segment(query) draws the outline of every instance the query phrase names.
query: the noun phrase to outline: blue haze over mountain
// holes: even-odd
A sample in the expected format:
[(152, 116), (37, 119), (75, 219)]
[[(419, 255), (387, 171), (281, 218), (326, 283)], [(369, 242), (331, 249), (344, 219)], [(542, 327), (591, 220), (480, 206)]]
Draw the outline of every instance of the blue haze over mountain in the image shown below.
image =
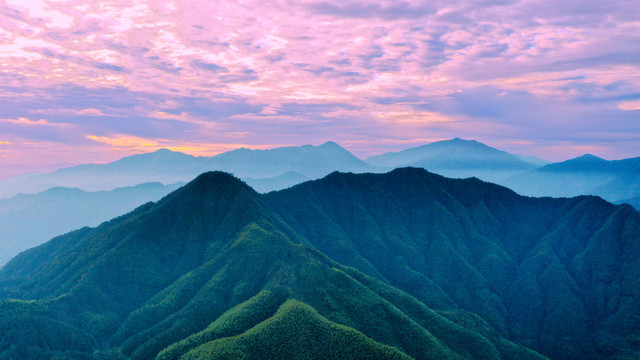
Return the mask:
[(120, 188), (110, 191), (87, 192), (76, 188), (53, 188), (34, 195), (20, 194), (8, 199), (0, 199), (0, 267), (10, 259), (23, 250), (39, 245), (57, 235), (86, 226), (97, 226), (102, 222), (130, 211), (142, 204), (151, 201), (156, 201), (181, 186), (182, 182), (166, 186), (159, 183), (146, 183), (131, 187)]
[[(564, 197), (580, 195), (597, 195), (615, 203), (628, 203), (638, 208), (640, 193), (640, 158), (609, 161), (588, 154), (565, 162), (549, 164), (543, 159), (510, 154), (475, 141), (455, 138), (393, 153), (388, 153), (361, 160), (334, 142), (328, 142), (318, 146), (285, 147), (268, 150), (239, 149), (210, 157), (197, 157), (164, 149), (151, 153), (130, 156), (108, 164), (88, 164), (63, 169), (47, 174), (27, 174), (0, 181), (0, 198), (16, 196), (8, 201), (0, 201), (0, 234), (1, 264), (20, 251), (39, 244), (52, 236), (83, 226), (96, 225), (101, 221), (123, 213), (147, 201), (156, 200), (172, 188), (150, 190), (149, 186), (141, 186), (129, 196), (123, 196), (124, 190), (88, 195), (79, 190), (92, 192), (136, 185), (147, 182), (159, 182), (167, 184), (190, 180), (205, 171), (220, 170), (234, 174), (261, 193), (283, 189), (305, 181), (319, 178), (333, 171), (354, 172), (379, 172), (408, 165), (424, 168), (444, 176), (460, 178), (474, 177), (506, 186), (524, 195)], [(19, 193), (38, 193), (54, 187), (69, 187), (78, 189), (56, 189), (33, 197), (15, 195)]]
[(513, 176), (499, 183), (525, 195), (536, 196), (567, 197), (586, 194), (599, 196), (611, 202), (618, 202), (640, 196), (640, 157), (609, 161), (590, 154), (582, 156), (562, 162), (550, 164), (531, 171), (524, 172)]
[(37, 193), (53, 187), (74, 187), (89, 191), (110, 190), (118, 187), (131, 186), (146, 182), (159, 182), (166, 184), (191, 180), (201, 173), (212, 170), (218, 170), (230, 173), (270, 190), (291, 186), (295, 180), (299, 182), (309, 179), (316, 179), (335, 171), (366, 172), (379, 172), (380, 170), (368, 164), (333, 142), (328, 142), (318, 146), (285, 147), (267, 150), (238, 149), (210, 157), (197, 157), (164, 149), (155, 152), (130, 156), (108, 164), (88, 164), (63, 169), (47, 174), (29, 174), (4, 180), (0, 184), (0, 198), (6, 198), (21, 193)]
[(474, 140), (466, 140), (455, 138), (455, 139), (436, 142), (398, 152), (392, 152), (367, 158), (366, 161), (373, 165), (389, 168), (408, 166), (422, 167), (432, 172), (449, 177), (459, 178), (476, 177), (486, 181), (497, 182), (520, 172), (537, 168), (544, 160), (533, 157), (518, 156), (490, 147)]

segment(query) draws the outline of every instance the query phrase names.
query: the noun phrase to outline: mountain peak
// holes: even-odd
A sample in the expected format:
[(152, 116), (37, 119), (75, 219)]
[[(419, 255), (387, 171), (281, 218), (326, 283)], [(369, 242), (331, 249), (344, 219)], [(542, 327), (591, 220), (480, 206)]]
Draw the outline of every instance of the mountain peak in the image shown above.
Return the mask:
[(443, 140), (397, 152), (386, 153), (368, 158), (367, 162), (375, 166), (394, 167), (408, 166), (423, 167), (440, 174), (444, 171), (457, 171), (453, 176), (460, 177), (460, 171), (465, 171), (463, 178), (475, 175), (470, 169), (499, 172), (524, 170), (533, 168), (538, 166), (520, 159), (516, 156), (474, 140), (467, 140), (456, 137), (449, 140)]
[(245, 188), (253, 190), (246, 183), (232, 175), (226, 172), (220, 171), (209, 171), (211, 172), (206, 172), (200, 175), (186, 185), (185, 188), (203, 190), (208, 192), (212, 189), (223, 191), (228, 191), (232, 189), (236, 189)]
[(587, 153), (587, 154), (582, 155), (571, 160), (580, 161), (595, 161), (602, 162), (606, 161), (606, 160), (597, 156), (590, 154)]
[(458, 137), (449, 140), (445, 140), (437, 142), (431, 143), (434, 144), (451, 144), (460, 146), (469, 145), (473, 146), (475, 145), (479, 145), (483, 146), (487, 148), (491, 148), (485, 144), (482, 143), (472, 139), (470, 140), (462, 139)]
[(540, 168), (540, 171), (552, 171), (571, 172), (594, 171), (606, 171), (610, 170), (611, 162), (591, 154), (585, 154), (575, 158), (564, 161), (563, 162), (553, 163)]
[(161, 148), (153, 152), (154, 153), (158, 154), (169, 153), (176, 153), (176, 152), (166, 148)]
[(345, 149), (335, 142), (331, 141), (328, 141), (318, 146), (318, 148), (323, 148), (340, 149)]

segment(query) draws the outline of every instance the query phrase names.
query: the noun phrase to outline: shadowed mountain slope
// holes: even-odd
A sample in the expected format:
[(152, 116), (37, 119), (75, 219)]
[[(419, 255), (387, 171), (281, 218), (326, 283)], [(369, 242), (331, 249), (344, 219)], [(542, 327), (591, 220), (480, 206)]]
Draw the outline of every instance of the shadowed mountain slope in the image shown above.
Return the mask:
[(629, 204), (636, 208), (638, 210), (640, 210), (640, 196), (638, 196), (633, 198), (620, 200), (615, 203), (622, 204)]
[[(594, 197), (566, 199), (536, 199), (519, 196), (510, 190), (474, 179), (452, 180), (411, 167), (384, 174), (336, 174), (262, 196), (234, 177), (220, 172), (206, 173), (154, 204), (148, 204), (94, 229), (85, 228), (54, 239), (13, 259), (0, 273), (0, 299), (0, 308), (9, 318), (0, 330), (13, 334), (0, 340), (0, 357), (20, 359), (38, 354), (41, 359), (56, 356), (149, 359), (191, 359), (239, 357), (258, 358), (262, 347), (274, 358), (306, 357), (321, 358), (330, 354), (355, 354), (355, 358), (468, 359), (542, 359), (539, 355), (515, 342), (535, 349), (555, 359), (621, 359), (638, 357), (640, 328), (632, 319), (640, 317), (640, 214), (628, 206), (615, 206)], [(337, 346), (318, 354), (328, 343)]]
[[(635, 348), (631, 333), (638, 334), (640, 326), (630, 326), (625, 319), (639, 314), (637, 272), (640, 267), (640, 215), (628, 206), (615, 206), (595, 197), (580, 197), (571, 199), (527, 198), (519, 196), (510, 190), (474, 179), (456, 180), (443, 178), (420, 169), (407, 168), (382, 175), (352, 175), (335, 173), (319, 181), (309, 182), (267, 196), (279, 209), (285, 222), (322, 252), (338, 262), (355, 267), (411, 294), (434, 309), (465, 309), (476, 313), (509, 338), (558, 359), (608, 358), (608, 344), (615, 339), (616, 346)], [(630, 301), (619, 301), (627, 296)]]
[[(351, 268), (344, 267), (305, 245), (306, 240), (294, 234), (257, 192), (225, 173), (206, 173), (157, 203), (146, 205), (93, 229), (85, 228), (54, 239), (15, 258), (0, 273), (2, 296), (20, 299), (0, 301), (0, 307), (9, 315), (2, 332), (17, 329), (15, 336), (0, 339), (0, 357), (19, 359), (36, 355), (40, 358), (84, 358), (89, 356), (106, 358), (159, 359), (225, 358), (229, 355), (255, 357), (264, 346), (274, 358), (289, 358), (290, 354), (306, 354), (318, 359), (323, 353), (315, 352), (322, 348), (329, 354), (352, 354), (356, 358), (412, 359), (543, 359), (540, 355), (505, 340), (496, 334), (487, 334), (438, 314), (407, 294)], [(461, 311), (457, 316), (471, 320), (471, 316)]]

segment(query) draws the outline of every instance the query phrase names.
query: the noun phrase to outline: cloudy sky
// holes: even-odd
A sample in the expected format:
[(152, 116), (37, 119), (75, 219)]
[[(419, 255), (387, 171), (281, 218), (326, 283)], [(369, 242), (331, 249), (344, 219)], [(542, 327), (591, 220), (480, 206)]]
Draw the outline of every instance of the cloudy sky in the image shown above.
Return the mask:
[(211, 155), (237, 147), (264, 148), (288, 145), (318, 144), (332, 139), (361, 157), (455, 137), (475, 139), (504, 150), (559, 161), (588, 152), (610, 159), (640, 156), (640, 0), (565, 0), (367, 1), (363, 0), (295, 1), (131, 1), (1, 0), (0, 5), (0, 164), (42, 165), (63, 162), (81, 163), (111, 161), (123, 156), (165, 147), (197, 155)]

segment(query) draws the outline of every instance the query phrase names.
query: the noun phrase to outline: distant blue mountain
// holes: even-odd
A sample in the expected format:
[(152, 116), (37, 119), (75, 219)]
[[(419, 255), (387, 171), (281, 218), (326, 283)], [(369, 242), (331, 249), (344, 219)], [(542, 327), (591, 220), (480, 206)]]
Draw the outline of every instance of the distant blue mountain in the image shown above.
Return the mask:
[(111, 163), (81, 165), (63, 169), (47, 174), (34, 174), (10, 178), (0, 182), (0, 198), (6, 198), (21, 193), (33, 194), (54, 187), (74, 187), (89, 191), (110, 190), (118, 187), (131, 186), (146, 182), (158, 182), (169, 184), (181, 181), (189, 181), (205, 171), (219, 170), (231, 173), (242, 178), (263, 179), (280, 177), (271, 181), (269, 188), (278, 183), (290, 184), (282, 178), (286, 173), (293, 172), (300, 174), (299, 180), (316, 179), (335, 171), (360, 172), (380, 172), (376, 168), (359, 159), (345, 149), (333, 142), (327, 142), (319, 146), (306, 145), (297, 147), (285, 147), (267, 150), (253, 150), (242, 148), (210, 157), (197, 157), (164, 149), (149, 153), (130, 156)]
[(618, 204), (629, 204), (634, 207), (638, 210), (640, 210), (640, 195), (632, 198), (631, 198), (619, 200), (614, 203)]
[(86, 226), (97, 226), (102, 222), (126, 213), (146, 202), (158, 200), (167, 194), (180, 187), (183, 183), (178, 183), (166, 186), (159, 183), (146, 183), (132, 187), (120, 188), (110, 191), (87, 192), (76, 188), (55, 188), (33, 195), (20, 194), (8, 199), (0, 199), (0, 266), (17, 254), (22, 251), (42, 243), (57, 235)]
[(361, 160), (334, 142), (327, 142), (319, 146), (306, 145), (298, 147), (284, 147), (267, 150), (252, 150), (243, 148), (223, 153), (216, 156), (204, 159), (208, 168), (227, 172), (239, 177), (264, 178), (279, 176), (288, 172), (295, 172), (309, 179), (316, 179), (324, 176), (334, 171), (343, 171), (360, 173), (365, 172), (378, 171), (375, 167)]
[(613, 202), (617, 202), (621, 200), (640, 196), (640, 157), (609, 161), (590, 154), (586, 154), (563, 162), (550, 164), (531, 171), (524, 172), (513, 176), (505, 180), (502, 184), (522, 194), (532, 196), (543, 196), (566, 197), (581, 195), (596, 195)]
[(247, 183), (247, 184), (260, 193), (264, 193), (276, 190), (284, 189), (309, 180), (309, 178), (296, 172), (291, 171), (278, 176), (265, 178), (259, 178), (245, 177), (241, 179)]
[(394, 168), (406, 166), (420, 167), (445, 176), (458, 178), (475, 177), (488, 181), (495, 182), (517, 173), (537, 168), (546, 160), (535, 158), (530, 158), (514, 155), (488, 146), (474, 140), (466, 140), (455, 138), (450, 140), (440, 141), (398, 152), (391, 152), (365, 159), (370, 164), (381, 167)]

